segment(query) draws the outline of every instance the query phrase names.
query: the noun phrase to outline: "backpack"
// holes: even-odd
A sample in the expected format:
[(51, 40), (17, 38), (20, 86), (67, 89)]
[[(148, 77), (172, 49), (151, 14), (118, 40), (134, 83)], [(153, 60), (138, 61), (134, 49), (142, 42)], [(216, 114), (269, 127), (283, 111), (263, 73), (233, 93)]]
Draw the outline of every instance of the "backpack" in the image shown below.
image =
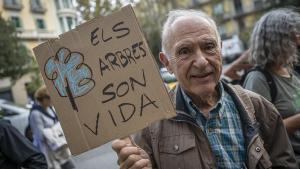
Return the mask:
[(262, 69), (262, 68), (258, 66), (255, 66), (253, 67), (246, 71), (246, 72), (242, 77), (239, 83), (242, 87), (248, 74), (253, 71), (258, 71), (262, 73), (265, 77), (267, 81), (268, 85), (270, 89), (271, 102), (274, 103), (277, 93), (276, 83), (275, 83), (273, 78), (269, 71), (265, 70), (267, 69)]

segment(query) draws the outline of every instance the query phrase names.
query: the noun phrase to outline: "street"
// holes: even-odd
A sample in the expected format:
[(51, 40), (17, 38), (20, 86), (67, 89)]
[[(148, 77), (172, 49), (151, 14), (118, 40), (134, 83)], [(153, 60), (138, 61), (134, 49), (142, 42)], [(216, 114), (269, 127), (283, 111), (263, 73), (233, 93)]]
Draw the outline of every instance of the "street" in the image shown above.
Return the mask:
[(73, 157), (74, 161), (76, 165), (77, 169), (116, 169), (118, 168), (117, 161), (117, 156), (114, 152), (111, 147), (111, 142), (108, 143), (100, 147), (89, 151), (75, 157)]

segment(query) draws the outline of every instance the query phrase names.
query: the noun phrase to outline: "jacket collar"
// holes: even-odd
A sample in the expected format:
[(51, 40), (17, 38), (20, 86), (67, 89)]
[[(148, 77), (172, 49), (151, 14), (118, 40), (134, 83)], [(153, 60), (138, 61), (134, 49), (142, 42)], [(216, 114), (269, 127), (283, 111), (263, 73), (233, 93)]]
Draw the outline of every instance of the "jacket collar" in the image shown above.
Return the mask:
[[(250, 142), (254, 136), (258, 134), (258, 126), (259, 126), (255, 118), (255, 113), (254, 108), (251, 101), (249, 97), (244, 90), (240, 89), (242, 87), (234, 87), (222, 81), (221, 82), (225, 91), (230, 95), (231, 95), (237, 107), (239, 114), (240, 112), (240, 117), (244, 136), (246, 145), (249, 145)], [(183, 97), (181, 90), (180, 85), (177, 85), (175, 89), (174, 87), (169, 93), (174, 105), (176, 109), (177, 116), (176, 116), (170, 119), (172, 120), (179, 121), (187, 121), (192, 123), (196, 125), (196, 121), (189, 115), (188, 110), (184, 102)]]

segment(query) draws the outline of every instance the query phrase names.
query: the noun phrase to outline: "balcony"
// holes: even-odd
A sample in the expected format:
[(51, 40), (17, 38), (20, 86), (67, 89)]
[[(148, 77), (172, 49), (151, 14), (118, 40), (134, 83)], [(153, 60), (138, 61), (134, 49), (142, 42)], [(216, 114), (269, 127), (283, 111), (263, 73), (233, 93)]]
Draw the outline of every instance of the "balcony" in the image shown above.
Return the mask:
[(20, 39), (33, 40), (44, 40), (56, 38), (58, 37), (59, 33), (54, 31), (46, 30), (24, 30), (23, 28), (23, 30), (17, 33), (17, 35)]
[(44, 14), (46, 11), (47, 10), (43, 7), (35, 6), (31, 6), (31, 12), (33, 13)]
[(30, 3), (31, 12), (33, 13), (44, 14), (46, 11), (46, 7), (45, 9), (44, 5), (41, 4), (39, 0), (31, 0)]
[(75, 8), (64, 8), (57, 10), (58, 17), (59, 16), (72, 16), (76, 17), (77, 16), (77, 12)]
[(208, 4), (212, 2), (211, 0), (192, 0), (191, 7), (192, 8), (198, 7), (201, 6)]
[(238, 18), (243, 17), (246, 15), (247, 15), (261, 11), (274, 7), (279, 5), (279, 1), (275, 0), (277, 1), (264, 0), (266, 1), (256, 0), (258, 1), (254, 1), (253, 5), (249, 6), (243, 6), (243, 8), (239, 8), (234, 11), (229, 11), (223, 14), (223, 20), (225, 21), (230, 19), (234, 19)]
[(20, 1), (16, 0), (4, 0), (3, 8), (9, 10), (18, 11), (22, 10), (23, 6)]

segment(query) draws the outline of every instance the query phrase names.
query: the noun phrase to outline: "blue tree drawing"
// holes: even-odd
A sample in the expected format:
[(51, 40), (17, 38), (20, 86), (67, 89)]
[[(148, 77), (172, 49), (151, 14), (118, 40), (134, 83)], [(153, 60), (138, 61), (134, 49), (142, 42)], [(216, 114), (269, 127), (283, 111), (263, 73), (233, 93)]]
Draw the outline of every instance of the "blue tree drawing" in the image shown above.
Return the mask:
[(55, 87), (61, 97), (68, 97), (71, 103), (74, 110), (78, 111), (78, 109), (74, 99), (75, 98), (85, 95), (92, 90), (95, 85), (95, 81), (92, 78), (92, 70), (88, 65), (84, 63), (84, 57), (81, 53), (77, 52), (71, 52), (68, 48), (62, 47), (57, 51), (56, 55), (49, 58), (46, 62), (44, 69), (46, 77), (51, 80)]

